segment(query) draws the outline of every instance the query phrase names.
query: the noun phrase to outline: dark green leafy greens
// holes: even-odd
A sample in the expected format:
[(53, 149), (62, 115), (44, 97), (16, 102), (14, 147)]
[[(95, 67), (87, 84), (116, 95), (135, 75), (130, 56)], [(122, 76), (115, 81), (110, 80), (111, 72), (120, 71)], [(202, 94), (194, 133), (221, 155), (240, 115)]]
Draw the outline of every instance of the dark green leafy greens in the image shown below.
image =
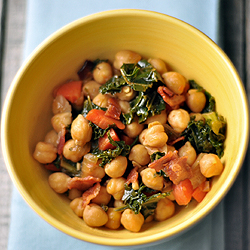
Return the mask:
[[(222, 116), (218, 116), (214, 114), (208, 117), (205, 121), (201, 120), (195, 121), (195, 117), (191, 117), (191, 119), (187, 127), (182, 134), (185, 138), (185, 141), (189, 141), (198, 153), (204, 152), (202, 153), (213, 153), (217, 154), (221, 158), (224, 153), (224, 146), (226, 127), (226, 123)], [(218, 125), (214, 126), (213, 127), (213, 123)]]
[(135, 98), (130, 101), (130, 112), (126, 114), (122, 114), (121, 121), (126, 124), (130, 124), (133, 120), (136, 114), (139, 118), (138, 122), (143, 123), (147, 118), (161, 113), (166, 107), (165, 103), (161, 96), (157, 92), (157, 88), (161, 85), (163, 85), (161, 77), (158, 72), (154, 69), (152, 65), (145, 60), (141, 60), (136, 64), (123, 64), (120, 70), (121, 72), (121, 76), (115, 76), (113, 77), (103, 85), (100, 88), (100, 92), (104, 94), (108, 93), (113, 94), (121, 92), (123, 86), (130, 86), (137, 94)]
[(165, 156), (165, 152), (161, 152), (157, 151), (159, 152), (155, 152), (149, 156), (151, 157), (150, 158), (151, 162), (152, 162), (159, 159), (164, 156)]
[(157, 193), (147, 197), (146, 192), (147, 194), (151, 193), (155, 193), (155, 190), (153, 190), (147, 187), (143, 184), (141, 184), (138, 190), (134, 190), (130, 185), (125, 184), (125, 191), (122, 200), (124, 203), (126, 205), (116, 209), (118, 210), (116, 211), (122, 211), (128, 208), (135, 212), (135, 214), (138, 214), (139, 212), (146, 218), (154, 213), (155, 210), (158, 202), (161, 199), (166, 197), (170, 194), (168, 193)]
[(128, 145), (123, 141), (114, 141), (110, 135), (110, 133), (108, 130), (107, 135), (111, 144), (116, 147), (115, 149), (101, 150), (97, 147), (98, 148), (93, 149), (92, 154), (96, 156), (97, 158), (102, 160), (102, 163), (101, 161), (100, 166), (104, 167), (104, 165), (110, 162), (115, 158), (120, 155), (122, 156), (126, 156), (129, 154), (130, 150), (131, 147)]

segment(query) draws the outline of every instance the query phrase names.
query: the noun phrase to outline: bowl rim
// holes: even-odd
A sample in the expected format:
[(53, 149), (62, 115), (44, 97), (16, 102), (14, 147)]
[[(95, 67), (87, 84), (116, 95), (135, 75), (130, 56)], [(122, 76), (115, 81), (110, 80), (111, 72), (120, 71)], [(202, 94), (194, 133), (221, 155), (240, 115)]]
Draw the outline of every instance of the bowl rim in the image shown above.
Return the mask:
[[(100, 244), (108, 246), (127, 246), (144, 245), (176, 236), (190, 228), (210, 213), (218, 204), (222, 200), (233, 184), (241, 168), (247, 151), (249, 136), (249, 116), (247, 96), (246, 95), (245, 90), (237, 71), (229, 58), (219, 46), (200, 30), (189, 24), (177, 18), (159, 12), (147, 10), (135, 9), (116, 9), (95, 13), (78, 19), (64, 26), (53, 33), (37, 46), (24, 62), (18, 71), (11, 84), (5, 98), (2, 110), (1, 129), (1, 143), (4, 161), (12, 181), (27, 204), (42, 218), (54, 227), (71, 236), (91, 243)], [(53, 41), (58, 39), (70, 30), (70, 29), (89, 22), (94, 22), (103, 18), (108, 18), (121, 15), (129, 16), (137, 15), (142, 16), (149, 16), (167, 21), (183, 28), (187, 29), (208, 42), (211, 47), (217, 52), (230, 69), (238, 84), (244, 105), (245, 110), (244, 111), (246, 122), (246, 130), (244, 134), (245, 138), (244, 142), (241, 146), (242, 157), (236, 159), (236, 163), (238, 167), (235, 171), (235, 175), (231, 176), (231, 178), (227, 178), (225, 184), (206, 206), (206, 212), (201, 210), (190, 219), (168, 231), (168, 235), (166, 235), (164, 231), (150, 236), (128, 239), (123, 243), (124, 239), (106, 238), (102, 236), (89, 235), (85, 235), (84, 232), (80, 232), (65, 225), (48, 214), (39, 207), (25, 190), (20, 181), (19, 181), (12, 165), (10, 155), (8, 149), (8, 142), (7, 138), (8, 128), (8, 119), (9, 115), (8, 108), (12, 101), (19, 81), (25, 73), (34, 59), (50, 46)]]

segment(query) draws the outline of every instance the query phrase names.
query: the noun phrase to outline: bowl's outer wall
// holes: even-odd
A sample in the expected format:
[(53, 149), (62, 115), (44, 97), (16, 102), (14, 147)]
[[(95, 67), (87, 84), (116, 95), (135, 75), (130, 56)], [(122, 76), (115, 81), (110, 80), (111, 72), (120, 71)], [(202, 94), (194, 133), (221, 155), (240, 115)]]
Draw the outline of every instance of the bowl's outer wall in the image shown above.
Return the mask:
[[(100, 244), (111, 245), (135, 245), (148, 243), (172, 236), (201, 219), (216, 206), (230, 188), (238, 173), (244, 158), (248, 142), (248, 110), (246, 98), (243, 86), (232, 64), (226, 56), (212, 41), (199, 31), (185, 23), (168, 16), (152, 12), (131, 10), (129, 11), (121, 10), (101, 13), (83, 18), (65, 27), (49, 38), (40, 46), (34, 52), (17, 74), (8, 93), (3, 110), (2, 123), (2, 145), (8, 170), (13, 181), (28, 204), (43, 218), (57, 228), (77, 238)], [(179, 211), (175, 216), (164, 222), (146, 224), (140, 233), (133, 233), (123, 230), (96, 229), (87, 227), (70, 209), (68, 200), (52, 191), (48, 185), (47, 180), (49, 173), (34, 160), (32, 156), (36, 143), (43, 140), (46, 133), (51, 129), (50, 120), (52, 116), (51, 108), (53, 88), (69, 79), (76, 80), (78, 71), (86, 59), (108, 59), (113, 60), (115, 53), (122, 49), (127, 49), (135, 51), (147, 58), (151, 57), (160, 58), (166, 61), (170, 69), (180, 72), (188, 79), (194, 79), (215, 97), (219, 114), (223, 115), (228, 123), (224, 157), (222, 159), (225, 165), (225, 169), (221, 176), (213, 180), (212, 188), (201, 204), (197, 205), (193, 203)]]

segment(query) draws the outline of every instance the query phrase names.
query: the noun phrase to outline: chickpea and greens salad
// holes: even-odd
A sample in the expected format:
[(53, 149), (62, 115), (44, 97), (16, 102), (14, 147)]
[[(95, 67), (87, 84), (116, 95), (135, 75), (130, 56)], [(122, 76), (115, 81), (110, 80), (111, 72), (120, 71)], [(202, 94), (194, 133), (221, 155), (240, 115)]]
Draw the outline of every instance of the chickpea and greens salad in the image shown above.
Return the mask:
[(176, 206), (184, 206), (195, 200), (201, 202), (211, 187), (211, 178), (222, 173), (224, 167), (220, 159), (223, 155), (226, 126), (224, 118), (216, 112), (216, 103), (214, 97), (193, 80), (188, 80), (178, 72), (169, 71), (165, 62), (157, 58), (145, 60), (139, 54), (132, 51), (123, 50), (116, 53), (114, 63), (105, 60), (85, 61), (83, 66), (78, 72), (79, 80), (67, 82), (55, 89), (52, 107), (53, 115), (51, 122), (53, 129), (47, 133), (43, 142), (38, 142), (33, 155), (36, 160), (44, 165), (51, 173), (48, 180), (50, 186), (56, 193), (65, 193), (71, 201), (70, 206), (76, 215), (82, 218), (88, 226), (95, 227), (105, 226), (110, 229), (118, 229), (122, 226), (131, 232), (139, 232), (143, 224), (153, 220), (163, 221), (174, 215)]

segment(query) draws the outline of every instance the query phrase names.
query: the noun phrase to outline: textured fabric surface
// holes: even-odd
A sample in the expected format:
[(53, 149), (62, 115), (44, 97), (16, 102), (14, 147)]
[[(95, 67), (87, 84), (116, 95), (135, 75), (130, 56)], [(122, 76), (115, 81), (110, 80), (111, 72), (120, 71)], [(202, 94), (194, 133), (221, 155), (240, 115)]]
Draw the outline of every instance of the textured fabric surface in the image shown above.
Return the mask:
[[(205, 1), (195, 0), (178, 0), (174, 1), (168, 0), (139, 0), (115, 1), (109, 0), (105, 1), (99, 0), (86, 1), (76, 0), (68, 0), (64, 1), (58, 0), (29, 0), (27, 3), (27, 28), (23, 58), (26, 58), (40, 42), (59, 28), (66, 24), (83, 16), (105, 10), (127, 8), (147, 9), (171, 15), (189, 23), (196, 27), (202, 31), (215, 41), (217, 41), (218, 13), (218, 0)], [(78, 240), (66, 235), (49, 225), (33, 211), (28, 206), (19, 194), (15, 188), (13, 192), (11, 210), (11, 220), (8, 250), (29, 249), (67, 249), (71, 248), (80, 249), (117, 249), (102, 246), (98, 246)], [(177, 249), (224, 249), (224, 242), (223, 201), (216, 209), (200, 222), (191, 229), (176, 238), (157, 245), (158, 249)], [(153, 247), (144, 247), (141, 249), (153, 249)]]

